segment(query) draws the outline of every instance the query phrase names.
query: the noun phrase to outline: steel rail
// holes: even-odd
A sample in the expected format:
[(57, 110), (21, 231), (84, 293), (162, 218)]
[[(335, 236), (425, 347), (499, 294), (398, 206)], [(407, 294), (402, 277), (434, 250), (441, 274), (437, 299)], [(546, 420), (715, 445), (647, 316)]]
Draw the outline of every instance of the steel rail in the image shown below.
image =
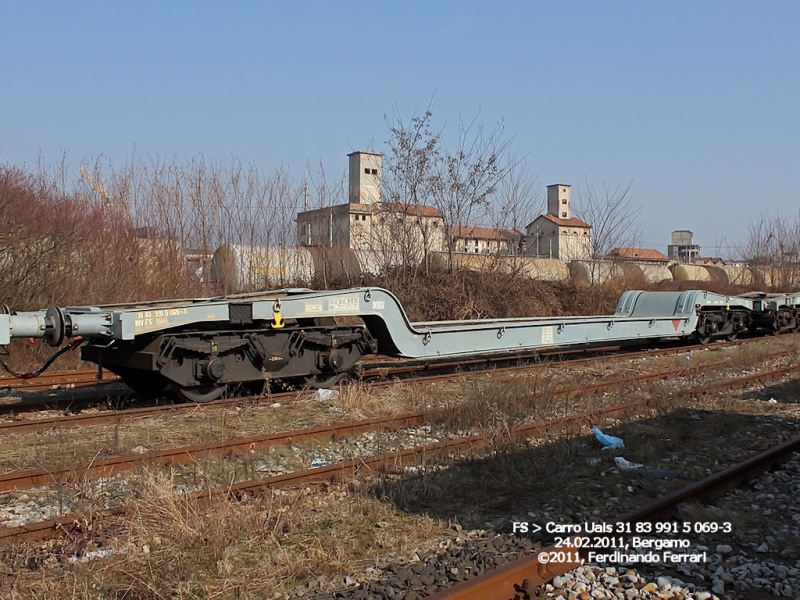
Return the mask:
[[(203, 505), (228, 497), (234, 498), (257, 494), (266, 489), (292, 487), (309, 483), (354, 478), (366, 472), (380, 471), (385, 472), (397, 472), (407, 465), (425, 464), (438, 456), (479, 446), (486, 446), (489, 441), (487, 436), (476, 435), (468, 437), (361, 458), (322, 467), (298, 471), (185, 494), (183, 498), (195, 500)], [(72, 515), (56, 519), (9, 528), (0, 527), (0, 545), (16, 539), (39, 539), (44, 536), (73, 528), (92, 520), (92, 515), (124, 514), (130, 509), (123, 506), (85, 515)], [(549, 433), (555, 427), (582, 423), (594, 416), (605, 416), (647, 407), (648, 401), (640, 401), (635, 403), (606, 408), (596, 411), (558, 418), (520, 428), (512, 432), (515, 437)]]
[[(165, 404), (154, 406), (104, 411), (93, 413), (54, 417), (39, 419), (24, 419), (8, 422), (0, 422), (0, 433), (17, 434), (46, 431), (52, 429), (91, 426), (103, 424), (117, 424), (127, 419), (183, 413), (192, 413), (205, 408), (225, 408), (246, 403), (257, 404), (258, 399), (244, 397), (221, 399), (200, 404)], [(567, 364), (575, 366), (607, 361), (672, 355), (686, 351), (685, 347), (663, 350), (650, 350), (610, 355), (606, 354), (579, 359), (570, 359)], [(550, 367), (557, 363), (539, 363), (532, 365), (519, 365), (496, 368), (491, 372), (507, 372)], [(461, 374), (432, 374), (428, 371), (422, 370), (425, 375), (420, 380), (431, 381), (456, 377)], [(296, 391), (270, 395), (270, 400), (274, 401), (298, 396)], [(23, 405), (0, 405), (0, 412), (11, 412)], [(382, 380), (368, 382), (372, 385), (390, 385), (395, 382), (383, 378)], [(392, 377), (394, 372), (376, 368), (374, 373), (387, 377)], [(767, 355), (767, 358), (788, 354), (789, 350)], [(48, 408), (53, 402), (47, 402)]]
[[(371, 471), (400, 472), (405, 465), (424, 465), (438, 456), (477, 447), (486, 447), (490, 442), (487, 436), (476, 435), (463, 438), (357, 459), (323, 467), (299, 471), (186, 494), (185, 498), (194, 500), (204, 506), (223, 498), (257, 494), (266, 489), (291, 487), (311, 483), (352, 478)], [(507, 591), (509, 583), (519, 589), (528, 589), (523, 580), (547, 582), (555, 576), (567, 572), (580, 565), (565, 563), (558, 566), (566, 570), (553, 571), (553, 565), (541, 565), (537, 562), (534, 567), (524, 566), (525, 577), (520, 577), (512, 563), (469, 582), (462, 583), (448, 591), (492, 576), (491, 583), (476, 595), (453, 596), (456, 598), (505, 598), (509, 596), (481, 596), (495, 585), (504, 586)], [(580, 426), (600, 416), (605, 417), (619, 413), (628, 413), (647, 408), (655, 401), (643, 400), (638, 402), (615, 406), (526, 425), (510, 430), (511, 439), (516, 439), (549, 433), (555, 428), (563, 430), (572, 426)], [(67, 531), (92, 520), (92, 515), (72, 516), (29, 524), (13, 528), (0, 528), (0, 545), (20, 539), (41, 539), (62, 530)], [(718, 388), (736, 387), (742, 381), (754, 382), (757, 378), (766, 379), (800, 371), (800, 364), (759, 374), (719, 382)], [(124, 506), (93, 513), (97, 516), (126, 514), (131, 508)], [(700, 386), (689, 390), (675, 392), (691, 396), (706, 393), (707, 386)], [(758, 472), (761, 459), (749, 459), (746, 473)], [(707, 484), (696, 488), (701, 482), (687, 486), (694, 493), (700, 493)], [(783, 449), (779, 456), (784, 456), (792, 451)], [(713, 484), (722, 490), (723, 482)]]
[(103, 369), (102, 378), (98, 378), (98, 369), (90, 370), (67, 371), (41, 375), (35, 378), (26, 379), (12, 376), (0, 377), (0, 390), (38, 391), (43, 390), (82, 387), (86, 387), (120, 380), (117, 376), (109, 371)]
[[(507, 600), (511, 598), (524, 598), (539, 597), (545, 585), (556, 576), (565, 574), (584, 563), (584, 559), (570, 562), (542, 564), (538, 559), (539, 554), (564, 550), (553, 545), (539, 550), (532, 556), (504, 565), (496, 570), (485, 573), (472, 580), (462, 582), (429, 597), (429, 600)], [(675, 516), (679, 503), (713, 498), (736, 486), (761, 474), (776, 464), (789, 460), (793, 453), (800, 451), (800, 437), (796, 437), (728, 468), (609, 521), (612, 525), (619, 522), (651, 522)]]
[[(286, 444), (295, 441), (340, 437), (357, 433), (391, 428), (396, 429), (433, 421), (447, 416), (444, 410), (434, 410), (391, 417), (350, 422), (286, 432), (232, 439), (210, 444), (184, 446), (142, 454), (122, 455), (67, 467), (34, 469), (14, 471), (0, 475), (0, 492), (15, 489), (19, 490), (54, 483), (59, 484), (86, 477), (100, 477), (132, 469), (141, 464), (158, 465), (191, 461), (198, 455), (207, 456)], [(574, 397), (595, 393), (606, 389), (667, 378), (671, 375), (690, 375), (724, 365), (727, 361), (696, 365), (689, 369), (677, 369), (609, 380), (575, 388), (557, 390), (549, 395), (553, 398)], [(779, 369), (693, 388), (686, 393), (693, 396), (701, 395), (723, 386), (740, 387), (765, 378), (786, 375), (800, 366)], [(518, 395), (514, 400), (521, 401), (532, 399), (532, 394)], [(586, 414), (588, 418), (595, 415), (591, 412)]]
[[(498, 364), (528, 360), (547, 361), (547, 359), (578, 361), (588, 359), (574, 359), (573, 356), (593, 354), (589, 360), (604, 357), (602, 353), (619, 352), (622, 348), (618, 346), (533, 353), (514, 353), (510, 352), (488, 355), (466, 360), (449, 359), (440, 361), (426, 360), (390, 360), (364, 363), (348, 374), (358, 380), (377, 383), (386, 378), (404, 378), (416, 376), (429, 379), (453, 377), (453, 370), (462, 369), (477, 372), (480, 367), (504, 370), (536, 367), (540, 363), (500, 367), (494, 367)], [(102, 404), (116, 406), (135, 401), (135, 391), (124, 395), (116, 394), (85, 398), (55, 398), (27, 400), (0, 405), (0, 415), (16, 415), (33, 411), (68, 409), (77, 410)], [(239, 404), (243, 398), (224, 398), (203, 404), (213, 406), (227, 406)], [(117, 377), (105, 369), (102, 383), (121, 381)], [(71, 371), (51, 375), (54, 379), (66, 381), (72, 376)], [(37, 379), (24, 380), (9, 377), (5, 380), (21, 382), (33, 382)], [(664, 354), (680, 352), (681, 348), (662, 350)], [(97, 371), (83, 372), (94, 375), (94, 383), (100, 383), (96, 378)], [(157, 412), (165, 409), (149, 406), (150, 411)], [(41, 389), (52, 389), (52, 385), (45, 383)], [(273, 397), (283, 397), (292, 395), (279, 393)], [(58, 419), (59, 423), (64, 424), (70, 422)], [(447, 371), (446, 375), (432, 374)], [(98, 422), (102, 422), (104, 418), (97, 416)], [(197, 406), (189, 402), (188, 407)], [(34, 391), (25, 387), (24, 391)], [(8, 388), (14, 387), (13, 382)]]

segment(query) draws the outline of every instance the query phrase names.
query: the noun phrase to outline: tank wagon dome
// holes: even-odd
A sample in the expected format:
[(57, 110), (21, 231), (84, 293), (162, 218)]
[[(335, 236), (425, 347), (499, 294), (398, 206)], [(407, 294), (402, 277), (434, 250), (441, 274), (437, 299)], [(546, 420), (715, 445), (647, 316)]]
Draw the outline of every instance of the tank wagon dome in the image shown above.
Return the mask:
[(542, 258), (520, 257), (520, 261), (521, 271), (527, 276), (533, 279), (544, 281), (567, 281), (571, 275), (567, 264), (560, 260), (547, 258)]
[(346, 278), (349, 280), (359, 280), (362, 273), (360, 263), (352, 249), (346, 248), (316, 247), (303, 248), (310, 253), (314, 265), (313, 270), (317, 278), (326, 277), (335, 279), (342, 278)]
[(626, 284), (635, 285), (646, 281), (643, 269), (637, 264), (633, 262), (622, 261), (617, 263), (618, 266), (622, 272)]

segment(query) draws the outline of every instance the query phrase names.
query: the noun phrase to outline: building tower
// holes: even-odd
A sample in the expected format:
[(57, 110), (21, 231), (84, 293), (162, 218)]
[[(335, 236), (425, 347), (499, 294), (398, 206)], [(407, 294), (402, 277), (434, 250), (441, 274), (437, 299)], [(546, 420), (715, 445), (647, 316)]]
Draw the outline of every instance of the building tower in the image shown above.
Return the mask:
[(381, 202), (382, 162), (382, 154), (367, 152), (353, 152), (349, 154), (349, 204), (375, 204)]
[(571, 186), (564, 184), (552, 184), (547, 187), (547, 206), (548, 214), (560, 219), (571, 219)]

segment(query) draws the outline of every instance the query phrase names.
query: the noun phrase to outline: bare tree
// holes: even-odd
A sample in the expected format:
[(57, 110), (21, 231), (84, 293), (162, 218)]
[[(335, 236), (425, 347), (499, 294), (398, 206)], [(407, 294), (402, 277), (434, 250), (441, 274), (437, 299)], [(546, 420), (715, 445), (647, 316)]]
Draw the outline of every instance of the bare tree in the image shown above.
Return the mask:
[(775, 212), (763, 211), (756, 219), (749, 220), (743, 251), (743, 258), (753, 266), (765, 271), (774, 287), (795, 286), (800, 280), (800, 211), (793, 216), (785, 216), (777, 209)]
[(545, 205), (540, 192), (536, 189), (538, 176), (531, 172), (524, 161), (520, 161), (513, 157), (511, 166), (497, 188), (494, 201), (489, 203), (486, 210), (486, 216), (492, 227), (500, 229), (509, 229), (520, 234), (519, 245), (515, 248), (509, 248), (509, 254), (519, 254), (523, 252), (522, 243), (524, 239), (525, 227), (537, 216), (545, 212)]
[(514, 164), (509, 158), (509, 148), (514, 138), (505, 138), (502, 122), (488, 132), (482, 123), (477, 123), (477, 116), (467, 125), (460, 119), (455, 147), (451, 150), (444, 144), (436, 175), (433, 191), (434, 204), (444, 217), (447, 249), (451, 264), (456, 241), (454, 235), (455, 229), (469, 225), (474, 218), (483, 216), (487, 209), (489, 200)]
[(591, 253), (594, 258), (606, 257), (616, 247), (639, 248), (642, 242), (642, 226), (640, 221), (641, 207), (635, 204), (630, 193), (632, 182), (624, 187), (620, 184), (603, 183), (601, 191), (596, 190), (594, 185), (585, 180), (585, 189), (580, 191), (575, 210), (576, 216), (591, 226)]
[(429, 107), (423, 114), (414, 114), (406, 124), (396, 109), (392, 118), (386, 117), (389, 136), (383, 171), (383, 204), (377, 217), (379, 224), (375, 231), (382, 237), (389, 238), (380, 240), (379, 246), (384, 254), (387, 266), (398, 262), (406, 268), (422, 264), (427, 271), (429, 264), (429, 255), (434, 245), (436, 219), (425, 218), (425, 207), (431, 204), (438, 181), (438, 164), (441, 159), (441, 133), (432, 131), (432, 113)]

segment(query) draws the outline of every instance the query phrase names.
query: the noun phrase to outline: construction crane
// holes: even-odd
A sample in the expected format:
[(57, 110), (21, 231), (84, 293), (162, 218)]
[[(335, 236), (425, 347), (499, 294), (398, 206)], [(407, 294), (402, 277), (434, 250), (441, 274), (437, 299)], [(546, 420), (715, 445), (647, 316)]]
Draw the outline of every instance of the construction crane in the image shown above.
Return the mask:
[(102, 187), (99, 185), (84, 166), (81, 166), (81, 170), (83, 174), (87, 179), (94, 189), (100, 194), (102, 201), (103, 207), (110, 207), (112, 203), (106, 189), (105, 183), (104, 181)]

